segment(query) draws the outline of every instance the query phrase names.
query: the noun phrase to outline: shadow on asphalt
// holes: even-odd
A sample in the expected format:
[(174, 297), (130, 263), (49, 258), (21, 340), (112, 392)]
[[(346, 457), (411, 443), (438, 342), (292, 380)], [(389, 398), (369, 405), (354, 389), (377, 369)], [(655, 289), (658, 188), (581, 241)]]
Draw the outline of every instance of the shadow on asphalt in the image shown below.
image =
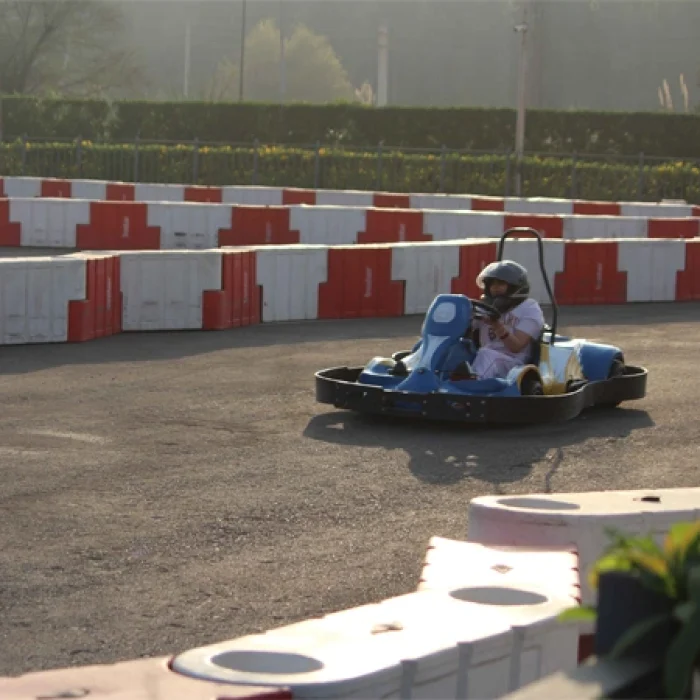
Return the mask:
[(552, 464), (545, 477), (544, 491), (551, 492), (551, 480), (564, 459), (563, 448), (594, 438), (624, 439), (634, 431), (655, 426), (654, 422), (645, 410), (621, 407), (617, 408), (596, 408), (585, 411), (577, 418), (564, 423), (529, 426), (480, 426), (365, 415), (344, 411), (332, 411), (318, 415), (311, 419), (303, 433), (305, 437), (333, 444), (402, 450), (410, 455), (410, 470), (417, 479), (432, 485), (450, 485), (469, 477), (493, 484), (499, 494), (498, 485), (520, 481), (528, 476), (535, 464), (545, 459)]

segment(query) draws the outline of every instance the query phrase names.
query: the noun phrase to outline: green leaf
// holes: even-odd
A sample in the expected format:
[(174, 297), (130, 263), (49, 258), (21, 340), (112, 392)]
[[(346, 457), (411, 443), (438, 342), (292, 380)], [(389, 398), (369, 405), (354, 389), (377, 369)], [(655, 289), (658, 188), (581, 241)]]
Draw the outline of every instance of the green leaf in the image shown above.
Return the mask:
[(597, 611), (594, 606), (582, 605), (567, 609), (558, 615), (557, 620), (561, 622), (595, 621), (597, 617)]
[(638, 623), (627, 630), (623, 633), (609, 655), (611, 658), (620, 658), (629, 648), (656, 628), (669, 621), (669, 615), (663, 614), (653, 616)]
[(673, 698), (682, 698), (687, 691), (692, 677), (693, 669), (700, 653), (700, 609), (696, 609), (687, 622), (682, 628), (668, 648), (664, 668), (664, 683), (668, 697)]

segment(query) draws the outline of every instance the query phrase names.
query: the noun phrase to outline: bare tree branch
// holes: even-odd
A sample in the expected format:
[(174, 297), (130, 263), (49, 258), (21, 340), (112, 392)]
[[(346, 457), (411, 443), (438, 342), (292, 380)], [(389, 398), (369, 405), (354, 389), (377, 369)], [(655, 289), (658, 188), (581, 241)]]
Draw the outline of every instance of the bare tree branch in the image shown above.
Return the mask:
[(123, 28), (123, 19), (117, 6), (105, 0), (0, 0), (0, 91), (13, 94), (45, 94), (50, 92), (86, 96), (108, 92), (113, 89), (130, 88), (144, 83), (143, 74), (132, 56), (119, 45)]

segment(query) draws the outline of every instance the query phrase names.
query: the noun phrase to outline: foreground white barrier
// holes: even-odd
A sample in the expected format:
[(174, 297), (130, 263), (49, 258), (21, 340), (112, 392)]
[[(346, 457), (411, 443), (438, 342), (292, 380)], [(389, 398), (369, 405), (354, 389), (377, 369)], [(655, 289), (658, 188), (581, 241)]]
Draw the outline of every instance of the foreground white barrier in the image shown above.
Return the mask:
[(167, 696), (171, 700), (202, 700), (214, 697), (283, 700), (306, 698), (380, 698), (432, 699), (497, 698), (555, 672), (574, 668), (580, 651), (578, 626), (558, 622), (556, 616), (582, 594), (577, 581), (587, 572), (584, 557), (596, 556), (602, 543), (596, 533), (611, 522), (628, 533), (653, 533), (659, 538), (673, 523), (698, 517), (700, 488), (548, 495), (542, 494), (481, 497), (470, 502), (469, 539), (548, 541), (544, 546), (489, 545), (486, 541), (457, 542), (437, 537), (431, 539), (417, 592), (253, 635), (189, 650), (168, 659), (129, 662), (118, 665), (42, 672), (15, 678), (0, 678), (0, 696), (5, 700), (24, 700), (30, 697), (66, 697), (69, 689), (82, 688), (99, 700), (115, 697)]
[(581, 578), (581, 595), (583, 603), (594, 603), (594, 593), (589, 587), (586, 576), (592, 565), (610, 542), (606, 531), (611, 528), (632, 535), (652, 535), (658, 539), (662, 538), (673, 523), (700, 519), (700, 488), (686, 488), (643, 491), (614, 491), (594, 493), (561, 493), (552, 495), (488, 496), (474, 499), (469, 505), (468, 540), (492, 546), (545, 547), (574, 547), (578, 553)]

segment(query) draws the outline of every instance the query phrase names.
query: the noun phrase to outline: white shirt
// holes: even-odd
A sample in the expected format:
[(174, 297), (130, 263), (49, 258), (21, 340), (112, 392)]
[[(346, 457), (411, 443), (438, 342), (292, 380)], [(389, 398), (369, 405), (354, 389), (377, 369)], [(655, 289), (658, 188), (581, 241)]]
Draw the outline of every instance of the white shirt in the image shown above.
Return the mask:
[[(501, 322), (511, 333), (516, 330), (524, 332), (534, 339), (538, 338), (544, 326), (544, 315), (540, 306), (534, 299), (528, 299), (501, 316)], [(530, 354), (532, 345), (527, 345), (518, 353), (511, 352), (497, 336), (494, 330), (486, 324), (479, 320), (474, 320), (474, 327), (479, 330), (479, 341), (482, 348), (487, 346), (498, 352), (525, 362)]]

